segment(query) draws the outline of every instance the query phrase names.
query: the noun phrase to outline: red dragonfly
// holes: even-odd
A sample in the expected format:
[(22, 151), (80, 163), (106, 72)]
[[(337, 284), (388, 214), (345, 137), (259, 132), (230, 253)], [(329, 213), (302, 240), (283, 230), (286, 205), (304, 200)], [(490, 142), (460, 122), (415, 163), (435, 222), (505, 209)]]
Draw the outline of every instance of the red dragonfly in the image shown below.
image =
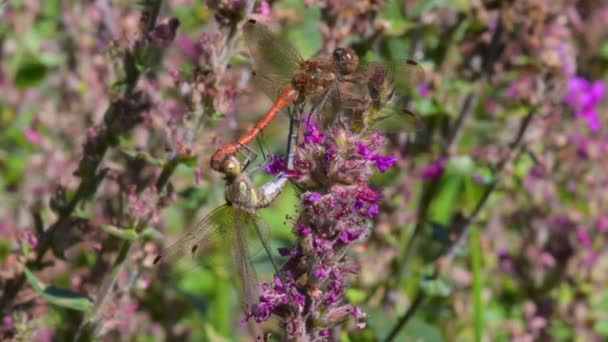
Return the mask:
[(249, 20), (243, 27), (244, 36), (253, 60), (254, 70), (253, 79), (274, 102), (272, 106), (257, 124), (234, 142), (222, 146), (211, 156), (211, 167), (219, 172), (223, 161), (238, 151), (256, 137), (274, 118), (279, 112), (294, 103), (301, 103), (307, 98), (316, 99), (316, 103), (324, 103), (326, 98), (330, 98), (327, 112), (335, 112), (339, 109), (347, 108), (353, 123), (362, 127), (390, 118), (399, 118), (400, 127), (420, 127), (421, 119), (405, 107), (404, 97), (400, 95), (400, 91), (411, 89), (421, 83), (424, 77), (424, 71), (416, 61), (407, 60), (389, 64), (377, 62), (366, 64), (359, 63), (359, 58), (351, 48), (339, 48), (333, 51), (332, 56), (319, 56), (304, 60), (292, 45), (271, 32), (263, 25), (254, 20)]

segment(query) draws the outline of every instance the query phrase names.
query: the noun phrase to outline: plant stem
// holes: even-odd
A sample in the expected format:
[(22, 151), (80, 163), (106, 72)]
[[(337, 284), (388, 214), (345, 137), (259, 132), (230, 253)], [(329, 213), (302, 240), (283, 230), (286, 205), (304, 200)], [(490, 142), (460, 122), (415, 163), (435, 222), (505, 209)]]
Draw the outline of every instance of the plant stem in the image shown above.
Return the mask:
[[(465, 218), (455, 219), (449, 224), (450, 230), (459, 232), (457, 237), (450, 246), (448, 246), (442, 255), (438, 257), (434, 263), (434, 272), (431, 278), (436, 278), (439, 274), (440, 268), (445, 268), (455, 256), (455, 252), (468, 234), (473, 222), (475, 221), (487, 202), (490, 196), (496, 188), (505, 166), (510, 162), (516, 158), (521, 150), (522, 140), (536, 112), (536, 108), (532, 108), (522, 120), (515, 139), (508, 145), (510, 153), (504, 158), (497, 165), (493, 182), (488, 185), (480, 198), (471, 214)], [(426, 297), (426, 293), (419, 288), (415, 295), (411, 305), (402, 317), (398, 319), (389, 336), (392, 340), (402, 328), (406, 325), (409, 320), (417, 310)]]

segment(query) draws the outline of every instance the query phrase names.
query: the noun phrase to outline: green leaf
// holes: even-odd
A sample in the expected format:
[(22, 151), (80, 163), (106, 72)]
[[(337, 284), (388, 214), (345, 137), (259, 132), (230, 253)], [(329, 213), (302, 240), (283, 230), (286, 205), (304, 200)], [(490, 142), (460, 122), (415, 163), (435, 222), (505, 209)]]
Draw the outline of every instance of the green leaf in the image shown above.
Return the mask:
[(90, 310), (93, 304), (92, 300), (86, 296), (76, 293), (66, 289), (56, 287), (51, 285), (47, 285), (41, 281), (27, 268), (24, 269), (27, 281), (34, 289), (38, 293), (49, 302), (55, 305), (80, 311), (86, 312)]
[(178, 164), (183, 164), (189, 167), (196, 167), (197, 163), (197, 156), (193, 155), (191, 156), (180, 156), (178, 160), (177, 161)]
[(37, 59), (33, 58), (27, 58), (18, 65), (14, 80), (15, 85), (20, 88), (26, 88), (35, 86), (39, 84), (45, 77), (48, 69), (46, 65), (41, 62)]
[(346, 296), (349, 302), (354, 304), (361, 303), (364, 301), (368, 294), (367, 292), (360, 289), (352, 288), (351, 288), (346, 291)]
[(137, 240), (138, 236), (138, 235), (135, 230), (136, 229), (131, 228), (127, 229), (117, 227), (113, 225), (101, 225), (101, 229), (105, 232), (111, 235), (127, 241), (133, 241)]

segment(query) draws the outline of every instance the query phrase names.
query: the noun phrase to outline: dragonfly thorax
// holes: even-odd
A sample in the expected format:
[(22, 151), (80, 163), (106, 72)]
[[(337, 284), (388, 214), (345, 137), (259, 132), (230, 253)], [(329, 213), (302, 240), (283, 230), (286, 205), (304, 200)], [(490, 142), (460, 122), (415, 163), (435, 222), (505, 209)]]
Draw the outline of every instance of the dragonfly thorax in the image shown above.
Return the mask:
[(225, 188), (225, 196), (226, 202), (235, 207), (244, 211), (254, 213), (256, 208), (259, 206), (259, 199), (258, 192), (255, 188), (250, 178), (243, 175), (242, 177), (237, 177), (231, 182), (227, 182)]
[(317, 57), (306, 61), (302, 62), (299, 69), (295, 71), (292, 77), (292, 83), (295, 89), (305, 96), (321, 94), (329, 89), (335, 82), (337, 78), (336, 75), (337, 71), (333, 62), (330, 58), (324, 57)]

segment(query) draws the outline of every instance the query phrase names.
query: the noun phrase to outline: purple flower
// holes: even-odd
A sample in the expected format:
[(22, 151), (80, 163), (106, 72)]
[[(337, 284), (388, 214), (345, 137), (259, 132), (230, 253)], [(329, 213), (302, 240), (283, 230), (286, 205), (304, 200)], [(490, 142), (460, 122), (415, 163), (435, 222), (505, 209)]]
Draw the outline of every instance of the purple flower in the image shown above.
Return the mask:
[(575, 111), (575, 115), (586, 120), (588, 126), (592, 131), (596, 131), (600, 129), (600, 119), (596, 107), (601, 101), (604, 95), (605, 87), (603, 81), (600, 80), (593, 82), (581, 77), (573, 76), (568, 81), (568, 89), (563, 100)]
[(377, 154), (373, 159), (374, 163), (375, 162), (376, 166), (380, 172), (384, 172), (390, 167), (396, 163), (397, 159), (396, 157), (391, 155), (384, 156)]
[(379, 214), (379, 208), (377, 204), (372, 204), (368, 207), (367, 212), (367, 217), (371, 218)]
[(304, 123), (305, 128), (304, 137), (305, 144), (309, 144), (313, 143), (317, 144), (321, 143), (324, 139), (325, 137), (324, 135), (319, 129), (312, 121), (313, 120), (306, 120)]
[(528, 176), (534, 178), (542, 178), (544, 175), (544, 170), (543, 166), (539, 164), (536, 164), (532, 167), (531, 167), (528, 173)]
[(312, 230), (311, 229), (309, 226), (304, 225), (300, 223), (297, 223), (295, 227), (297, 233), (301, 236), (306, 236), (310, 234)]
[(314, 192), (309, 192), (303, 195), (303, 199), (306, 204), (311, 204), (316, 202), (321, 199), (321, 194)]
[[(261, 322), (273, 315), (280, 317), (287, 338), (296, 339), (305, 331), (308, 336), (320, 336), (349, 317), (354, 317), (358, 327), (363, 327), (365, 314), (355, 306), (345, 305), (344, 292), (348, 275), (357, 274), (356, 262), (345, 262), (343, 258), (344, 252), (350, 245), (369, 231), (367, 219), (378, 215), (381, 194), (367, 185), (376, 168), (383, 172), (398, 160), (395, 156), (378, 154), (378, 150), (385, 139), (379, 131), (371, 132), (350, 131), (347, 127), (338, 123), (323, 131), (311, 121), (306, 121), (303, 141), (296, 152), (292, 181), (305, 191), (300, 197), (301, 209), (293, 229), (298, 245), (292, 249), (282, 249), (279, 254), (288, 257), (281, 270), (282, 278), (289, 286), (264, 286), (259, 303), (251, 308), (247, 317)], [(314, 311), (313, 317), (303, 313), (304, 303)], [(301, 281), (303, 275), (308, 275), (308, 281)], [(288, 304), (283, 304), (282, 298), (289, 298)]]
[(202, 53), (202, 49), (200, 41), (195, 41), (186, 35), (179, 33), (176, 38), (175, 41), (182, 54), (189, 59), (193, 61), (197, 61)]
[(585, 228), (579, 227), (576, 232), (576, 236), (580, 243), (582, 247), (587, 249), (592, 247), (592, 243), (593, 243), (592, 239), (588, 232)]
[(608, 216), (603, 216), (598, 219), (597, 218), (596, 224), (597, 230), (602, 233), (607, 232), (608, 230)]
[(263, 168), (267, 173), (275, 175), (280, 173), (281, 172), (285, 171), (286, 167), (285, 159), (281, 156), (272, 154), (268, 154), (268, 162)]
[(365, 159), (369, 160), (374, 162), (377, 168), (382, 172), (384, 172), (390, 167), (397, 161), (396, 157), (391, 155), (383, 156), (379, 154), (374, 151), (363, 141), (359, 141), (357, 144), (357, 151), (359, 155)]
[(362, 231), (358, 230), (343, 230), (345, 231), (341, 231), (338, 237), (340, 242), (344, 244), (348, 244), (355, 240), (359, 238), (359, 237), (362, 233)]
[(313, 272), (313, 275), (318, 278), (322, 278), (326, 277), (328, 273), (326, 269), (320, 266), (317, 266)]
[(321, 330), (319, 333), (319, 336), (322, 337), (328, 337), (329, 335), (329, 330), (327, 329), (323, 329), (325, 330)]
[(440, 177), (443, 174), (446, 161), (446, 157), (442, 157), (437, 160), (426, 166), (421, 172), (421, 177), (425, 179), (431, 179)]
[(362, 187), (357, 194), (357, 199), (364, 201), (364, 202), (373, 203), (377, 202), (380, 198), (380, 193), (375, 191), (372, 189), (368, 187)]
[(419, 94), (423, 97), (428, 97), (430, 93), (428, 83), (424, 82), (422, 83), (420, 83), (417, 88)]
[(358, 152), (363, 158), (371, 160), (375, 157), (376, 154), (371, 151), (370, 150), (365, 142), (361, 141), (360, 140), (357, 144), (357, 150)]
[(6, 329), (12, 329), (13, 327), (14, 322), (12, 317), (9, 315), (7, 315), (3, 317), (3, 327)]
[(332, 241), (327, 240), (320, 237), (316, 237), (313, 241), (313, 246), (315, 250), (318, 254), (322, 254), (333, 249), (333, 245)]

